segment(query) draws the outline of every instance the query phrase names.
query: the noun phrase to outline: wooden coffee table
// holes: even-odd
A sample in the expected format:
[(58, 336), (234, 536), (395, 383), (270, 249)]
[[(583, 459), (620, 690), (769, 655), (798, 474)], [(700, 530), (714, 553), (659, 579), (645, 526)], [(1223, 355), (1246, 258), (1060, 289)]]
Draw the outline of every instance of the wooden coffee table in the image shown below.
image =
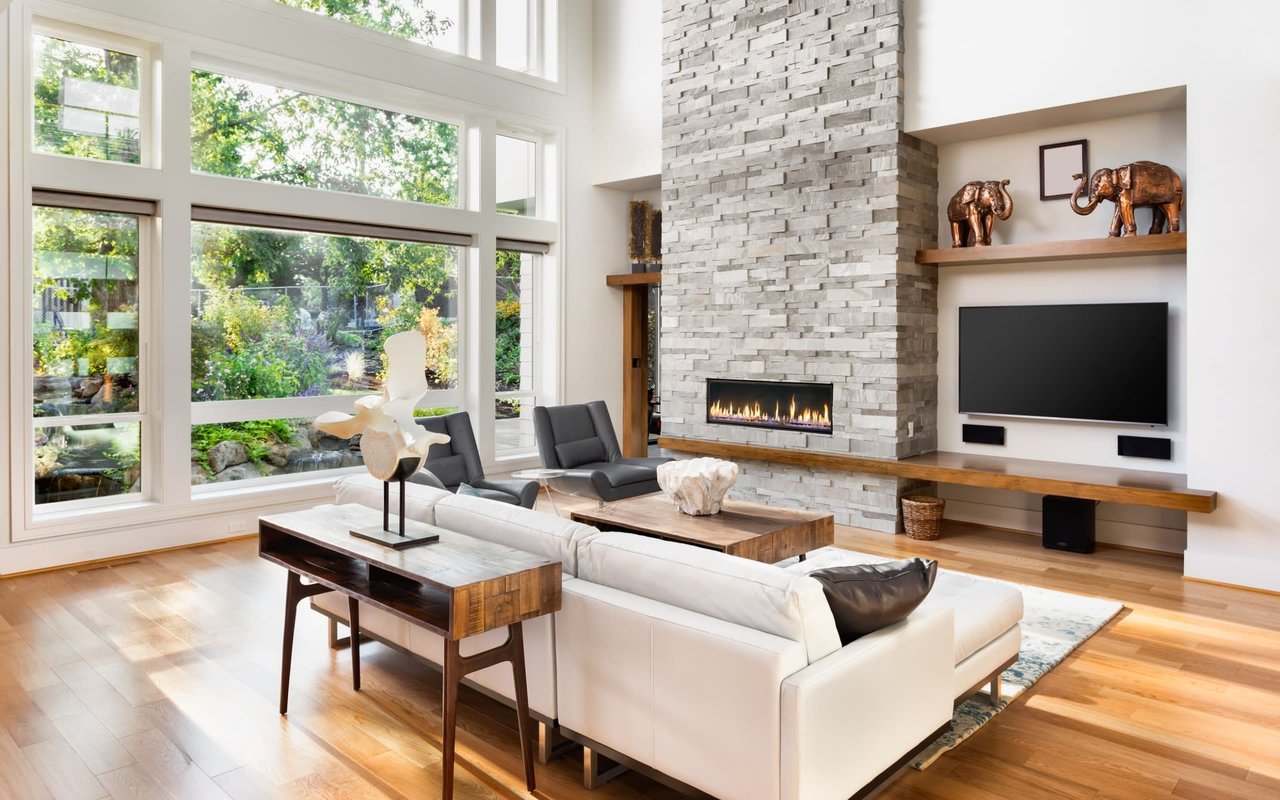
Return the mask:
[[(452, 798), (456, 737), (456, 709), (460, 681), (468, 674), (505, 661), (512, 664), (518, 725), (527, 789), (534, 792), (535, 782), (524, 659), (522, 621), (560, 610), (561, 563), (528, 553), (413, 521), (412, 526), (440, 536), (436, 543), (399, 551), (352, 535), (349, 531), (380, 523), (380, 512), (360, 505), (328, 505), (259, 518), (259, 556), (288, 569), (280, 695), (280, 714), (287, 713), (297, 603), (308, 597), (332, 591), (348, 595), (354, 688), (359, 692), (360, 604), (382, 610), (441, 636), (444, 644), (443, 695), (442, 797)], [(503, 645), (471, 655), (460, 655), (460, 640), (504, 626), (509, 636)]]
[(834, 520), (833, 515), (738, 501), (725, 501), (719, 514), (708, 516), (692, 516), (681, 513), (664, 494), (651, 494), (573, 511), (570, 518), (603, 529), (637, 533), (721, 551), (731, 555), (767, 563), (774, 563), (795, 556), (803, 560), (807, 552), (834, 544)]

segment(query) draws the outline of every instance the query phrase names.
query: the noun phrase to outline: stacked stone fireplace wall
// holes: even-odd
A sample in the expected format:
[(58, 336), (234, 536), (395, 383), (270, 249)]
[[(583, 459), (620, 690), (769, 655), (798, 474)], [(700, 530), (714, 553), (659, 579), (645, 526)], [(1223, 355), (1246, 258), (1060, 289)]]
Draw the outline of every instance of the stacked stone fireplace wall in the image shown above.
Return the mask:
[[(898, 459), (936, 449), (936, 272), (914, 264), (915, 250), (933, 246), (937, 228), (937, 149), (902, 132), (902, 3), (855, 1), (736, 2), (664, 0), (663, 192), (665, 249), (661, 309), (663, 435)], [(831, 510), (840, 522), (885, 530), (897, 528), (899, 496), (917, 487), (898, 479), (745, 461), (735, 495), (783, 505)], [(706, 378), (833, 382), (832, 436), (706, 424)]]

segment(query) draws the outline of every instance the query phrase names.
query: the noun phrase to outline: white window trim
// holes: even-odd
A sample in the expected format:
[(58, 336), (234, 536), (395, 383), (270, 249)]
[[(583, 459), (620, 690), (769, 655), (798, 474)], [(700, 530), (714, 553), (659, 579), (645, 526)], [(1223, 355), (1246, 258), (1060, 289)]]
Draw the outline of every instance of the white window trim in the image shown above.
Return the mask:
[[(34, 55), (30, 36), (38, 35), (106, 49), (134, 56), (139, 59), (140, 163), (135, 165), (123, 162), (55, 154), (36, 150), (34, 103), (24, 103), (29, 152), (36, 154), (82, 162), (114, 164), (125, 168), (152, 169), (159, 165), (159, 127), (157, 123), (156, 70), (156, 55), (154, 46), (145, 41), (128, 36), (109, 33), (76, 24), (44, 17), (34, 17), (30, 19), (25, 49)], [(23, 66), (26, 72), (23, 84), (29, 93), (34, 85), (35, 72), (32, 58), (23, 58)]]
[[(491, 256), (495, 237), (551, 242), (552, 250), (541, 273), (553, 288), (539, 293), (539, 330), (551, 334), (556, 375), (543, 371), (539, 402), (555, 403), (563, 391), (564, 284), (558, 243), (564, 235), (563, 166), (557, 157), (565, 128), (544, 120), (422, 90), (389, 78), (385, 80), (211, 39), (195, 33), (54, 0), (16, 0), (0, 10), (0, 23), (9, 23), (0, 50), (9, 67), (7, 123), (0, 142), (8, 135), (8, 210), (11, 264), (29, 267), (10, 271), (30, 275), (31, 227), (30, 186), (158, 201), (164, 240), (155, 257), (166, 265), (155, 289), (167, 304), (184, 306), (189, 287), (190, 205), (202, 204), (323, 217), (335, 212), (372, 223), (457, 231), (475, 236), (480, 244), (464, 252), (458, 275), (460, 298), (476, 295), (477, 287), (469, 285), (486, 248)], [(541, 132), (546, 178), (539, 204), (551, 219), (497, 215), (480, 204), (480, 186), (463, 188), (467, 180), (493, 179), (491, 161), (485, 174), (471, 153), (459, 167), (461, 208), (445, 208), (374, 197), (192, 174), (189, 157), (189, 69), (203, 58), (248, 66), (268, 84), (305, 76), (314, 93), (434, 119), (447, 112), (463, 121), (459, 150), (494, 132), (496, 116), (515, 127)], [(152, 57), (146, 75), (155, 95), (144, 109), (153, 158), (148, 166), (36, 153), (31, 148), (31, 33), (36, 17), (44, 27), (109, 29), (112, 48), (128, 52), (114, 37), (142, 42)], [(144, 437), (144, 457), (156, 464), (180, 459), (182, 470), (143, 470), (156, 484), (150, 501), (131, 496), (108, 509), (51, 509), (36, 522), (28, 521), (20, 498), (31, 493), (30, 484), (14, 495), (8, 513), (12, 541), (30, 544), (90, 534), (121, 533), (154, 523), (206, 517), (266, 502), (274, 505), (317, 501), (339, 475), (329, 472), (262, 486), (218, 485), (218, 489), (193, 494), (185, 466), (194, 406), (189, 399), (189, 318), (153, 312), (152, 321), (164, 346), (147, 352), (153, 369), (161, 370), (171, 386), (161, 386), (153, 408), (155, 434)], [(493, 390), (474, 394), (486, 370), (471, 363), (483, 348), (477, 336), (494, 335), (465, 301), (459, 305), (459, 386), (454, 403), (432, 398), (422, 406), (454, 406), (471, 411), (477, 424), (492, 407)], [(30, 395), (18, 397), (21, 373), (10, 357), (11, 405), (9, 443), (32, 457), (30, 418), (16, 411), (30, 404)], [(314, 15), (319, 23), (335, 23), (349, 36), (372, 35), (381, 47), (430, 48)], [(10, 280), (9, 307), (30, 326), (29, 291), (14, 292)], [(502, 76), (563, 95), (564, 83), (550, 84), (500, 69)], [(488, 466), (495, 466), (491, 439), (481, 454)], [(487, 72), (469, 58), (452, 61), (476, 72)], [(280, 6), (285, 12), (308, 13)]]
[[(133, 214), (138, 220), (138, 362), (139, 390), (137, 411), (38, 419), (32, 414), (31, 399), (34, 395), (34, 357), (32, 351), (34, 328), (30, 306), (34, 282), (33, 219), (36, 207), (28, 203), (24, 237), (27, 243), (22, 259), (12, 263), (24, 265), (12, 277), (15, 319), (20, 319), (21, 348), (13, 348), (23, 356), (13, 359), (12, 370), (22, 374), (13, 383), (20, 393), (12, 398), (12, 422), (22, 424), (21, 455), (23, 487), (21, 509), (23, 525), (13, 528), (12, 540), (16, 542), (43, 537), (44, 524), (64, 513), (92, 507), (100, 512), (117, 507), (141, 503), (163, 502), (156, 474), (161, 436), (155, 406), (156, 386), (161, 374), (151, 356), (151, 344), (156, 337), (160, 323), (155, 286), (160, 280), (157, 254), (159, 250), (157, 218)], [(139, 493), (36, 505), (34, 489), (34, 465), (35, 433), (37, 429), (84, 424), (108, 424), (116, 422), (140, 425), (141, 488)], [(19, 303), (26, 306), (25, 313), (17, 313)]]
[[(467, 143), (465, 133), (467, 126), (466, 117), (454, 110), (443, 113), (428, 110), (420, 104), (397, 102), (398, 98), (388, 98), (388, 102), (373, 103), (348, 90), (305, 77), (305, 73), (284, 72), (259, 68), (241, 62), (193, 53), (190, 69), (215, 73), (224, 76), (370, 108), (380, 111), (387, 111), (433, 122), (454, 125), (457, 129), (458, 150), (457, 157), (457, 185), (455, 189), (455, 205), (441, 206), (379, 195), (329, 190), (318, 187), (305, 187), (288, 184), (275, 184), (355, 197), (367, 197), (406, 203), (414, 207), (466, 208), (467, 187), (466, 152)], [(269, 182), (217, 175), (199, 172), (191, 168), (192, 175), (203, 177), (217, 177), (256, 186)]]
[[(528, 215), (505, 215), (521, 217), (528, 219), (548, 219), (554, 216), (547, 213), (544, 201), (544, 187), (546, 179), (544, 161), (545, 142), (543, 136), (533, 130), (509, 125), (500, 125), (496, 131), (496, 136), (526, 142), (533, 146), (533, 194), (535, 213)], [(493, 210), (497, 210), (495, 197), (495, 206)], [(496, 179), (496, 163), (495, 165), (495, 181)]]

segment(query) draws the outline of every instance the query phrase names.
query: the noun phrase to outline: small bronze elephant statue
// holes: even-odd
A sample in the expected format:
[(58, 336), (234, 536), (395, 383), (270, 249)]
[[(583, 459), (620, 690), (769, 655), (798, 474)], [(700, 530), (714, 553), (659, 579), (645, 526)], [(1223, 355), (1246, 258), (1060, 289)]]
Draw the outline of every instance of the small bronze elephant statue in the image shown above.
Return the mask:
[(1006, 188), (1010, 182), (1008, 178), (1001, 181), (972, 181), (963, 185), (954, 195), (947, 206), (947, 217), (951, 225), (953, 247), (984, 246), (991, 244), (991, 236), (995, 219), (1008, 220), (1013, 212), (1013, 202)]
[(1182, 182), (1177, 173), (1170, 167), (1149, 161), (1138, 161), (1113, 169), (1105, 168), (1095, 171), (1088, 182), (1088, 200), (1086, 206), (1077, 204), (1086, 187), (1084, 175), (1079, 172), (1072, 177), (1079, 182), (1070, 199), (1071, 207), (1076, 214), (1085, 215), (1092, 213), (1102, 199), (1110, 200), (1116, 205), (1108, 236), (1136, 236), (1134, 209), (1138, 207), (1150, 207), (1154, 215), (1149, 234), (1163, 233), (1166, 221), (1170, 232), (1178, 232), (1180, 228), (1180, 215), (1184, 197)]

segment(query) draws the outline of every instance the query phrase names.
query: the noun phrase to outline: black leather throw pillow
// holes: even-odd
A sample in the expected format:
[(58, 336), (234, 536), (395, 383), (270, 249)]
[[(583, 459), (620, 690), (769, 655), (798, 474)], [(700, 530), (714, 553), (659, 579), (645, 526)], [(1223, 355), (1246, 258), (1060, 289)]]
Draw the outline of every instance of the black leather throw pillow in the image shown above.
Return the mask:
[(842, 645), (846, 645), (860, 637), (905, 619), (927, 596), (936, 579), (937, 561), (915, 558), (876, 564), (852, 565), (819, 570), (809, 574), (821, 583), (833, 614)]

